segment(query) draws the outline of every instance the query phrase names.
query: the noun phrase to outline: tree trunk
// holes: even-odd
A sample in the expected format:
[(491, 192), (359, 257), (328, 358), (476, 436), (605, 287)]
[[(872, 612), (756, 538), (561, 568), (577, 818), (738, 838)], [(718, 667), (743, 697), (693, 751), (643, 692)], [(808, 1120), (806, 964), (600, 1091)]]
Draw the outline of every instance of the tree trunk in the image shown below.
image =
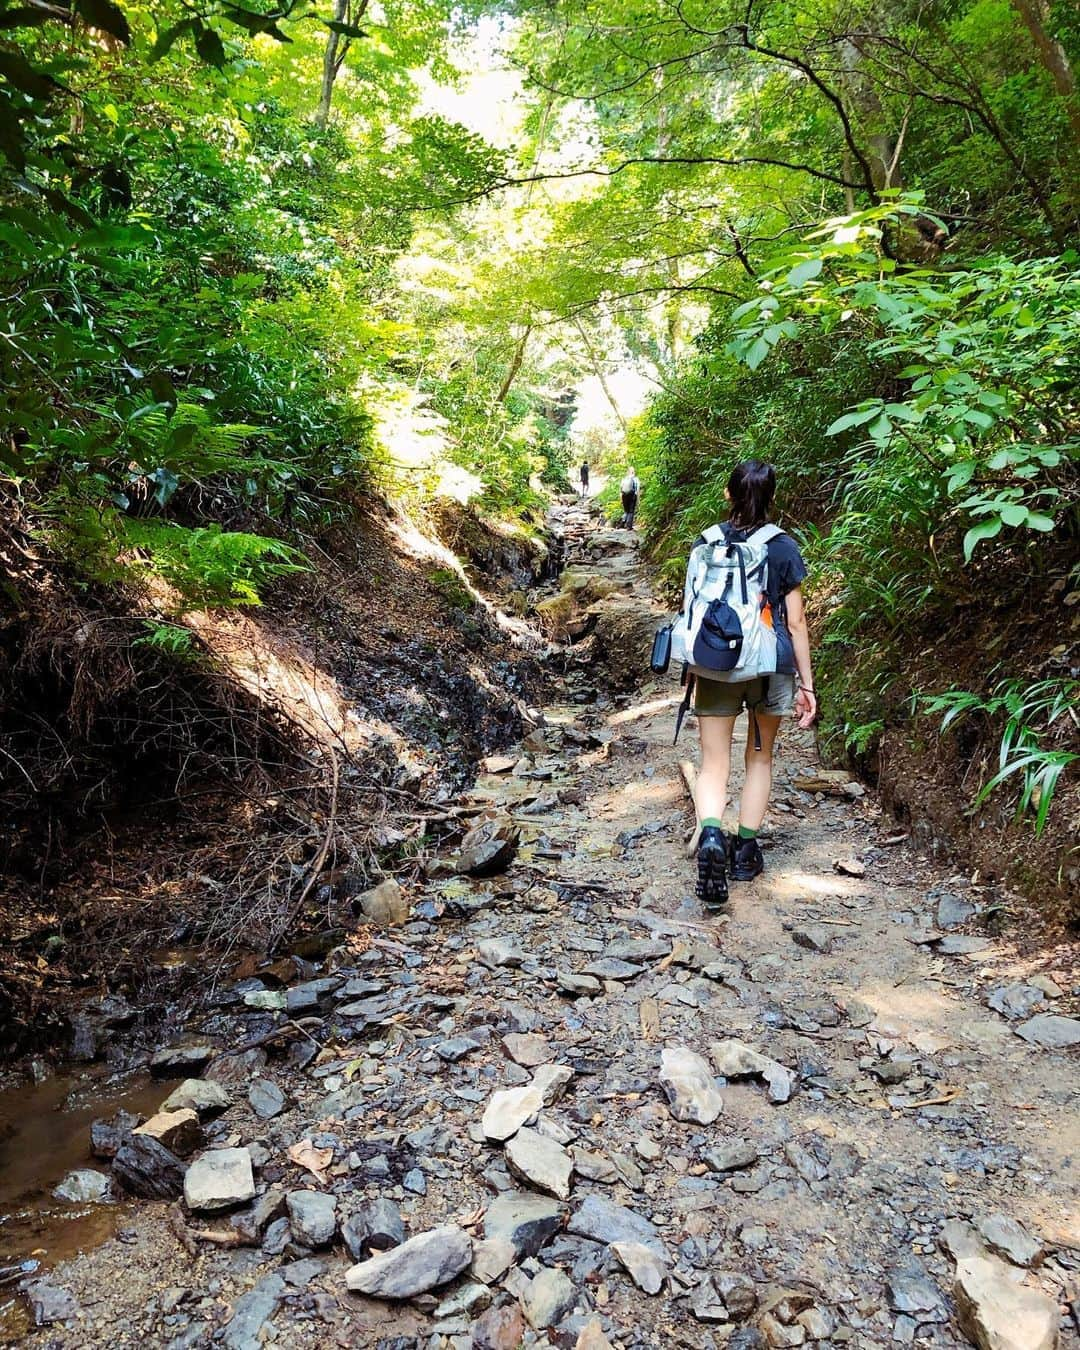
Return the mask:
[(527, 342), (531, 333), (531, 325), (527, 325), (523, 331), (515, 349), (513, 357), (503, 382), (496, 397), (496, 403), (504, 404), (523, 361)]
[(1077, 146), (1080, 147), (1080, 96), (1078, 92), (1076, 79), (1063, 46), (1049, 34), (1044, 26), (1048, 13), (1044, 0), (1012, 0), (1014, 7), (1030, 33), (1042, 64), (1052, 77), (1056, 90), (1064, 102)]
[[(315, 123), (320, 128), (327, 127), (332, 100), (334, 84), (340, 67), (338, 52), (343, 36), (334, 30), (329, 30), (324, 51), (323, 70), (320, 97), (315, 117)], [(349, 0), (335, 0), (334, 19), (338, 22), (344, 22)]]
[(575, 319), (574, 323), (583, 341), (587, 353), (603, 392), (617, 419), (625, 436), (627, 430), (627, 423), (615, 399), (607, 380), (602, 364), (599, 359), (584, 327), (580, 320)]

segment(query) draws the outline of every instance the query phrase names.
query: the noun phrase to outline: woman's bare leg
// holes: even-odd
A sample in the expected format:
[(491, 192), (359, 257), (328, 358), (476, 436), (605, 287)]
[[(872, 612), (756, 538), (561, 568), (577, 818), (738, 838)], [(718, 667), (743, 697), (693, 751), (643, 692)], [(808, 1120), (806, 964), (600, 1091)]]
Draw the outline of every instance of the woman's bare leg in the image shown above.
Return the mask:
[(768, 806), (772, 783), (773, 750), (781, 718), (770, 714), (756, 713), (761, 745), (760, 752), (754, 748), (753, 723), (749, 726), (745, 758), (745, 780), (740, 800), (739, 824), (755, 832), (760, 829)]
[(702, 753), (702, 763), (696, 786), (695, 801), (699, 822), (710, 819), (720, 820), (727, 805), (731, 755), (731, 746), (735, 717), (717, 716), (699, 717), (699, 728)]

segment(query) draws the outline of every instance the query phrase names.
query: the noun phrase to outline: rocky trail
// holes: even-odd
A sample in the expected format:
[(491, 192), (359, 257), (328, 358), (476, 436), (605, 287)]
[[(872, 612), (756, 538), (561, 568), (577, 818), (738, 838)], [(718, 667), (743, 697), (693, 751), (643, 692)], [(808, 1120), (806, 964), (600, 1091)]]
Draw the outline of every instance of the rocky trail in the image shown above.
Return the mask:
[(564, 552), (563, 589), (539, 606), (547, 629), (569, 640), (563, 693), (519, 747), (488, 760), (472, 791), (447, 811), (468, 831), (429, 859), (425, 884), (403, 891), (391, 880), (361, 898), (368, 923), (317, 966), (297, 958), (233, 982), (149, 1063), (157, 1091), (92, 1127), (92, 1160), (66, 1180), (73, 1220), (124, 1200), (112, 1237), (47, 1269), (6, 1271), (9, 1335), (50, 1346), (471, 1348), (576, 1347), (980, 1346), (992, 1350), (1080, 1346), (1080, 1238), (1077, 971), (1067, 948), (1030, 950), (1007, 897), (926, 859), (858, 784), (818, 768), (812, 734), (785, 730), (765, 837), (767, 872), (752, 885), (734, 886), (727, 915), (710, 921), (693, 899), (690, 860), (693, 722), (673, 749), (675, 690), (666, 680), (630, 687), (659, 611), (630, 534), (603, 529), (581, 504), (564, 503), (554, 521)]

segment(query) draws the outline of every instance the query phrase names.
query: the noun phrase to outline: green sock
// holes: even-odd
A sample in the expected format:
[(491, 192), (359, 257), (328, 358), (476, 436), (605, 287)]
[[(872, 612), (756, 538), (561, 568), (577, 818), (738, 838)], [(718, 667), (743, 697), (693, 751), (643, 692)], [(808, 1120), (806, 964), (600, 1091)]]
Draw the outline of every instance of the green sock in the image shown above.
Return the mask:
[(745, 826), (740, 823), (738, 827), (738, 837), (741, 839), (751, 839), (756, 838), (757, 830)]
[(713, 827), (719, 829), (723, 828), (721, 818), (709, 817), (707, 818), (703, 818), (701, 822), (701, 828)]

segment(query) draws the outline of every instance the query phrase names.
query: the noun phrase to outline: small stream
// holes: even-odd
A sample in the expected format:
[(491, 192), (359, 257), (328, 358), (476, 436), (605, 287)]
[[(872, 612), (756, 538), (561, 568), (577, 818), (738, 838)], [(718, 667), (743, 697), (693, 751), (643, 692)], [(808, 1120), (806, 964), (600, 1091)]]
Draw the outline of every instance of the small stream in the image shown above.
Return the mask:
[[(153, 1114), (170, 1088), (144, 1072), (123, 1074), (101, 1069), (58, 1075), (36, 1085), (18, 1083), (0, 1091), (0, 1268), (6, 1269), (33, 1259), (41, 1272), (98, 1244), (115, 1234), (132, 1206), (126, 1201), (110, 1204), (74, 1204), (54, 1198), (52, 1191), (69, 1171), (87, 1166), (106, 1172), (109, 1164), (93, 1158), (90, 1151), (90, 1125), (95, 1118), (112, 1116), (120, 1108), (145, 1115)], [(30, 1330), (32, 1323), (14, 1280), (0, 1287), (0, 1340), (7, 1344)]]

